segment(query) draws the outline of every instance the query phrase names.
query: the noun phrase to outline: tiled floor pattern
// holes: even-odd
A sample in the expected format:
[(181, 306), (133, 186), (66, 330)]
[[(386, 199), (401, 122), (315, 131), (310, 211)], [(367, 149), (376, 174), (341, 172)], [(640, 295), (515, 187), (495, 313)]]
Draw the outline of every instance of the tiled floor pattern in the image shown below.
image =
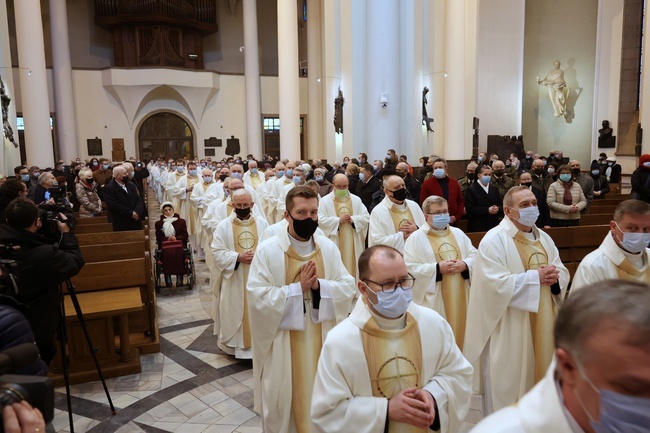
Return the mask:
[[(253, 412), (253, 384), (251, 363), (226, 355), (217, 348), (211, 315), (212, 296), (209, 292), (209, 272), (204, 261), (195, 261), (197, 285), (191, 291), (180, 288), (163, 288), (157, 299), (161, 353), (141, 356), (142, 370), (140, 374), (106, 380), (117, 414), (112, 417), (101, 382), (94, 382), (72, 386), (71, 390), (75, 432), (106, 433), (118, 432), (123, 433), (137, 432), (154, 433), (172, 432), (189, 433), (261, 433), (259, 417)], [(48, 432), (70, 432), (64, 387), (56, 389), (55, 418)], [(472, 407), (460, 432), (466, 433), (482, 418), (480, 397), (476, 396), (472, 398)], [(151, 227), (160, 215), (157, 203), (150, 193), (149, 207)]]

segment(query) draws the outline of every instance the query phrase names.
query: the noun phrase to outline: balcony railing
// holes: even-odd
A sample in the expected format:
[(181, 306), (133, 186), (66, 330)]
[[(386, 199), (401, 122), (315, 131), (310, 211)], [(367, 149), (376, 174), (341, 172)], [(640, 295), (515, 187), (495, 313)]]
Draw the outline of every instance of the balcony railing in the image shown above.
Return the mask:
[(177, 19), (192, 20), (209, 24), (216, 24), (216, 0), (95, 0), (95, 11), (97, 17), (144, 17), (148, 15), (153, 15), (164, 16)]

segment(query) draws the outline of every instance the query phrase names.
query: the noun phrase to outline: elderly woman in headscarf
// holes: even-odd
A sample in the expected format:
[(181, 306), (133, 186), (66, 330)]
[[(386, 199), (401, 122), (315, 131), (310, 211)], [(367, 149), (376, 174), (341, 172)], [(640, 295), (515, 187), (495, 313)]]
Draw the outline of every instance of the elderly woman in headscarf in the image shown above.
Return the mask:
[[(161, 210), (162, 214), (159, 221), (155, 222), (155, 230), (158, 247), (158, 249), (162, 249), (162, 243), (166, 241), (173, 241), (177, 240), (182, 241), (184, 245), (187, 243), (188, 235), (186, 222), (184, 219), (180, 218), (178, 214), (174, 212), (173, 204), (170, 202), (164, 202), (161, 206)], [(170, 274), (165, 273), (165, 282), (167, 287), (171, 287), (172, 283)], [(183, 277), (182, 275), (177, 275), (177, 285), (181, 284)]]

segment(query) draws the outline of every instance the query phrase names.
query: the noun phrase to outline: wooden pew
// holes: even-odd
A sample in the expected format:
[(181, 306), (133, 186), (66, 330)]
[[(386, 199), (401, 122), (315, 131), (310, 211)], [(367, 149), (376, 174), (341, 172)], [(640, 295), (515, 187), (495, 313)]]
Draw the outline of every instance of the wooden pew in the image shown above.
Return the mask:
[(597, 225), (608, 225), (610, 221), (611, 221), (613, 217), (613, 213), (611, 214), (593, 214), (585, 214), (580, 216), (580, 226)]
[(608, 214), (613, 215), (618, 205), (603, 205), (597, 204), (594, 200), (589, 208), (589, 213), (598, 214)]
[(107, 244), (112, 244), (142, 240), (145, 238), (149, 238), (147, 232), (140, 230), (135, 230), (133, 231), (109, 232), (92, 233), (78, 234), (77, 236), (80, 245)]
[[(157, 353), (160, 349), (157, 325), (156, 312), (149, 253), (145, 249), (141, 233), (141, 238), (136, 249), (143, 254), (138, 258), (93, 262), (86, 263), (79, 274), (72, 279), (94, 344), (99, 350), (103, 369), (107, 377), (113, 377), (136, 373), (139, 368), (139, 353)], [(74, 310), (70, 309), (71, 301), (66, 294), (66, 320), (68, 320), (68, 348), (72, 383), (80, 383), (91, 380), (96, 380), (96, 372)], [(125, 250), (131, 244), (114, 244), (102, 247)], [(115, 343), (119, 336), (120, 355), (117, 355)], [(114, 323), (115, 318), (119, 319), (119, 323)]]
[(142, 241), (134, 241), (132, 242), (128, 242), (113, 244), (103, 244), (85, 245), (79, 246), (86, 264), (97, 262), (130, 259), (145, 257), (145, 252), (149, 251), (148, 245)]
[(104, 223), (108, 223), (108, 221), (107, 216), (98, 216), (94, 217), (88, 218), (83, 218), (77, 217), (77, 225), (96, 224)]
[(112, 223), (99, 223), (97, 224), (86, 224), (78, 225), (73, 232), (77, 235), (78, 234), (93, 233), (105, 232), (109, 232), (113, 230)]

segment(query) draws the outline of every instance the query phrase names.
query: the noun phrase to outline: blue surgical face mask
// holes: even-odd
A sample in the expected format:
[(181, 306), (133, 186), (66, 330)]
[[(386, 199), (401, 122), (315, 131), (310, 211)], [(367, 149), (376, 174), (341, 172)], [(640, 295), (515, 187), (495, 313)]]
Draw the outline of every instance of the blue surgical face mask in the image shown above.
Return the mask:
[(515, 208), (519, 213), (519, 217), (517, 220), (519, 223), (527, 227), (532, 227), (535, 223), (540, 215), (539, 210), (537, 206), (529, 206), (529, 207), (517, 209)]
[(436, 168), (438, 169), (434, 169), (434, 175), (437, 179), (441, 179), (445, 177), (445, 170), (441, 168)]
[(282, 178), (285, 174), (285, 173), (286, 172), (281, 170), (277, 172), (276, 175), (278, 178)]
[(197, 170), (195, 169), (190, 169), (188, 172), (190, 176), (196, 176), (197, 174)]
[(179, 173), (183, 173), (184, 171), (184, 166), (178, 166), (177, 168), (177, 172)]
[(324, 178), (321, 176), (316, 176), (314, 179), (318, 182), (322, 182)]
[(398, 288), (390, 292), (385, 292), (381, 291), (375, 292), (364, 282), (367, 288), (377, 296), (377, 303), (375, 304), (368, 300), (379, 314), (392, 319), (398, 318), (405, 314), (412, 299), (412, 292), (411, 287)]
[(203, 176), (203, 181), (206, 183), (211, 183), (212, 181), (212, 176)]
[(243, 176), (242, 173), (239, 173), (235, 172), (230, 174), (232, 178), (241, 180)]
[(623, 234), (623, 239), (619, 240), (623, 248), (631, 253), (636, 254), (643, 252), (647, 247), (650, 240), (650, 233), (642, 233), (624, 232), (615, 221), (616, 226)]
[(292, 180), (294, 184), (298, 184), (302, 181), (302, 177), (300, 176), (293, 176)]
[(600, 170), (593, 170), (591, 171), (592, 175), (597, 176), (600, 174)]
[(572, 178), (571, 174), (565, 173), (560, 175), (559, 177), (561, 181), (565, 182), (569, 182)]
[(108, 164), (103, 164), (103, 169), (106, 170), (110, 168), (110, 165)]
[(434, 214), (432, 217), (432, 224), (433, 228), (440, 230), (444, 229), (449, 225), (450, 221), (450, 216), (447, 212), (446, 214)]
[(134, 178), (135, 172), (133, 171), (134, 172), (130, 172), (129, 175), (131, 178)]
[(363, 181), (365, 180), (365, 176), (363, 172), (360, 172), (359, 174), (359, 178), (362, 182)]
[(574, 394), (578, 402), (589, 419), (591, 426), (596, 433), (640, 433), (647, 432), (650, 425), (650, 398), (627, 395), (596, 387), (593, 383), (586, 375), (582, 367), (578, 366), (580, 374), (600, 397), (600, 419), (598, 422), (585, 407), (579, 395), (574, 390)]
[(251, 168), (250, 171), (252, 174), (256, 174), (258, 173), (258, 169), (256, 168)]
[(285, 173), (285, 175), (289, 177), (293, 177), (293, 169), (287, 169)]
[(25, 175), (21, 175), (21, 180), (24, 182), (28, 182), (30, 179), (30, 175), (28, 174), (23, 174)]
[(487, 185), (489, 184), (491, 180), (491, 176), (486, 175), (482, 175), (484, 176), (481, 176), (480, 180), (483, 185)]

